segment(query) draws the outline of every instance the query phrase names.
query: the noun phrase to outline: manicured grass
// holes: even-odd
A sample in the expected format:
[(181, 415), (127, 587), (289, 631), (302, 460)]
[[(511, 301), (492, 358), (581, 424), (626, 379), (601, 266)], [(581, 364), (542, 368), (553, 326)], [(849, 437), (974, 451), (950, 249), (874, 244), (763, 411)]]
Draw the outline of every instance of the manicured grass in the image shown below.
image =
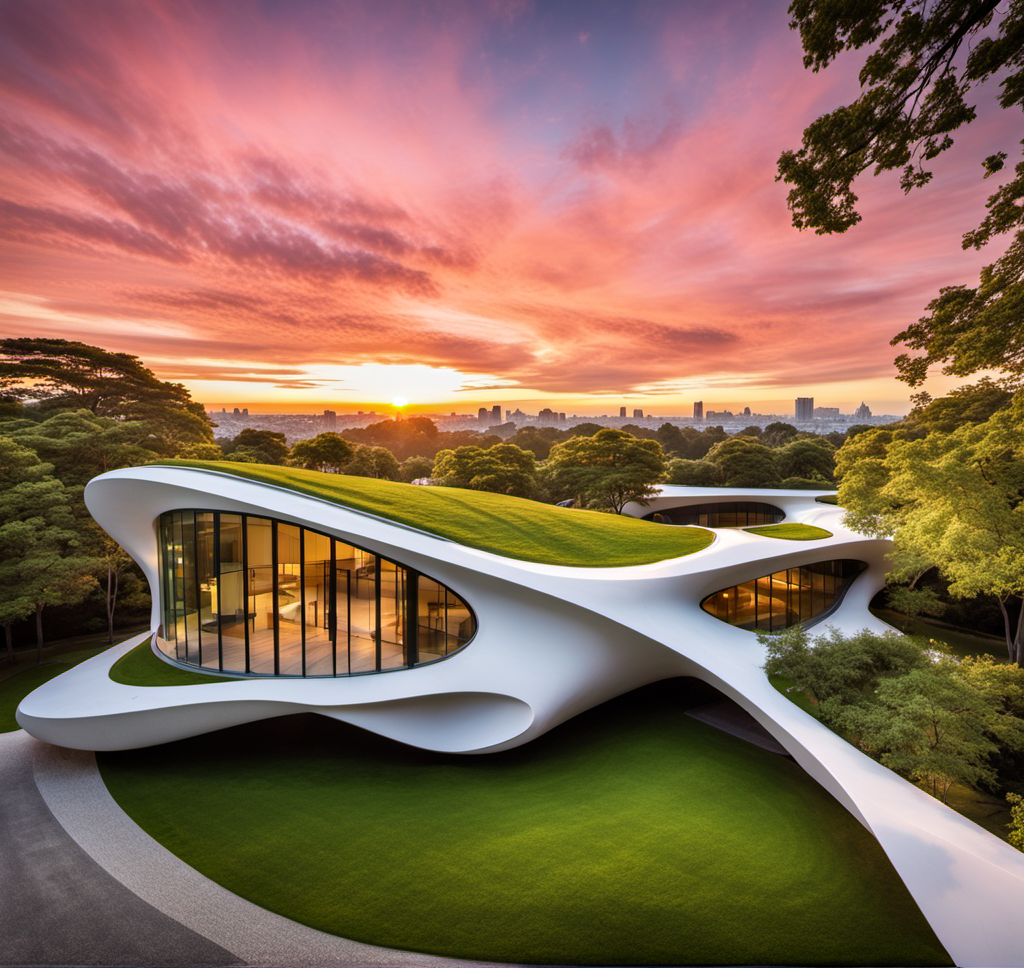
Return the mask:
[(778, 674), (768, 674), (768, 680), (776, 690), (784, 695), (803, 710), (816, 718), (819, 718), (817, 703), (812, 699), (807, 690), (796, 687), (795, 680)]
[(423, 530), (475, 548), (522, 560), (579, 567), (607, 567), (645, 564), (690, 554), (711, 544), (714, 536), (710, 531), (691, 527), (671, 528), (625, 516), (563, 508), (495, 493), (453, 488), (410, 485), (381, 480), (265, 465), (209, 461), (160, 461), (163, 465), (199, 468), (280, 486)]
[(151, 749), (98, 755), (103, 776), (114, 797), (142, 827), (202, 873), (261, 906), (320, 929), (374, 944), (475, 959), (561, 965), (946, 965), (948, 958), (876, 843), (856, 821), (791, 761), (768, 753), (682, 715), (681, 679), (644, 688), (584, 714), (520, 749), (499, 754), (461, 757), (424, 753), (311, 714), (266, 721)]
[(108, 646), (63, 653), (58, 659), (50, 660), (41, 665), (31, 667), (0, 680), (0, 732), (14, 731), (20, 728), (15, 718), (15, 712), (22, 699), (35, 689), (82, 661), (97, 654)]
[(192, 672), (169, 665), (153, 654), (149, 638), (118, 660), (110, 669), (109, 676), (114, 682), (127, 685), (148, 687), (161, 686), (199, 685), (220, 682), (232, 682), (241, 680), (230, 677)]
[(748, 532), (760, 535), (782, 539), (793, 540), (814, 540), (831, 537), (833, 532), (811, 525), (796, 523), (783, 523), (779, 524), (744, 528)]

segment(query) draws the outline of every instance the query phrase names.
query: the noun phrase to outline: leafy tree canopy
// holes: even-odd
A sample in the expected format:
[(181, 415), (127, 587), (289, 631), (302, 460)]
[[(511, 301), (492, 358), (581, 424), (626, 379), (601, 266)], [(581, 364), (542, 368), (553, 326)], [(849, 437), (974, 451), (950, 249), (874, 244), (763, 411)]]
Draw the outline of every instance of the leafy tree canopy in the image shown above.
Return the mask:
[(353, 447), (339, 434), (332, 432), (324, 432), (311, 439), (296, 442), (291, 449), (289, 463), (307, 469), (338, 473), (351, 461), (354, 455)]
[(967, 424), (950, 433), (934, 431), (922, 438), (910, 439), (898, 432), (878, 430), (865, 433), (848, 442), (838, 454), (839, 502), (846, 510), (846, 521), (860, 532), (893, 539), (892, 578), (912, 583), (934, 566), (949, 583), (949, 593), (958, 597), (994, 595), (1002, 612), (1009, 660), (1024, 664), (1024, 509), (1024, 391), (1020, 391), (1012, 402), (983, 422)]
[(826, 487), (832, 483), (835, 466), (834, 448), (828, 441), (821, 437), (796, 439), (777, 450), (775, 457), (780, 475), (786, 478), (803, 478), (817, 482)]
[(111, 352), (79, 342), (45, 338), (0, 338), (0, 395), (38, 402), (45, 409), (87, 409), (97, 416), (146, 423), (155, 443), (162, 443), (161, 453), (173, 453), (179, 444), (213, 442), (212, 427), (201, 404), (194, 401), (183, 385), (161, 381), (135, 356)]
[[(813, 228), (818, 234), (844, 232), (860, 221), (853, 183), (862, 172), (900, 171), (900, 185), (905, 193), (931, 182), (930, 163), (954, 144), (953, 132), (976, 119), (976, 107), (967, 100), (986, 82), (1000, 77), (996, 101), (1002, 109), (1019, 109), (1024, 103), (1024, 0), (887, 0), (793, 0), (788, 11), (804, 45), (804, 66), (819, 72), (844, 51), (873, 46), (860, 73), (862, 93), (856, 100), (816, 119), (804, 132), (801, 149), (784, 151), (778, 162), (778, 178), (792, 186), (787, 199), (797, 229)], [(1024, 291), (1024, 160), (989, 198), (982, 222), (963, 236), (963, 248), (980, 248), (996, 235), (1013, 231), (1015, 236), (1004, 256), (983, 270), (978, 287), (946, 286), (928, 306), (929, 313), (892, 339), (921, 355), (900, 354), (896, 360), (900, 378), (914, 387), (923, 382), (931, 365), (944, 363), (943, 372), (963, 376), (991, 367), (1017, 379), (1024, 377), (1024, 328), (1020, 324)], [(979, 161), (985, 179), (1003, 170), (1009, 154), (1001, 150)]]
[(398, 480), (401, 475), (400, 466), (396, 457), (386, 447), (361, 444), (355, 447), (352, 459), (344, 468), (344, 473), (348, 475), (390, 480)]
[(666, 470), (667, 475), (666, 482), (673, 485), (694, 486), (720, 486), (722, 478), (718, 465), (706, 460), (695, 460), (683, 458), (674, 458), (668, 462)]
[(224, 450), (230, 460), (246, 462), (283, 465), (290, 454), (285, 433), (247, 427), (234, 437)]
[(619, 429), (602, 428), (592, 436), (575, 436), (553, 448), (545, 467), (546, 475), (555, 491), (565, 497), (577, 497), (586, 506), (612, 509), (618, 514), (629, 501), (642, 501), (655, 492), (655, 485), (664, 478), (665, 461), (661, 445), (655, 440), (641, 440)]
[(740, 437), (732, 437), (717, 444), (708, 452), (707, 461), (716, 465), (719, 469), (722, 485), (728, 487), (777, 487), (780, 482), (780, 476), (774, 452), (768, 447), (752, 438)]
[(494, 492), (529, 498), (534, 496), (536, 489), (536, 470), (534, 453), (509, 442), (485, 448), (467, 446), (439, 452), (431, 475), (437, 484)]

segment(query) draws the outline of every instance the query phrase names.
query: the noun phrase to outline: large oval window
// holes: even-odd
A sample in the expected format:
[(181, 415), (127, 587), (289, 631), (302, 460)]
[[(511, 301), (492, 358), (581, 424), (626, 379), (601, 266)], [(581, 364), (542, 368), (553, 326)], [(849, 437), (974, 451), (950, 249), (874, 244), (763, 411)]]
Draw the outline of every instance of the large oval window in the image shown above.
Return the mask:
[(868, 566), (863, 562), (850, 559), (836, 559), (786, 569), (717, 591), (701, 601), (701, 608), (722, 621), (740, 628), (773, 632), (822, 617), (836, 607), (852, 581)]
[(745, 501), (704, 503), (679, 507), (659, 508), (644, 516), (644, 520), (660, 520), (675, 525), (713, 527), (741, 527), (755, 525), (773, 524), (782, 521), (785, 516), (784, 512), (776, 506), (762, 502)]
[(208, 669), (245, 675), (296, 676), (340, 676), (413, 667), (442, 659), (464, 647), (476, 630), (476, 621), (467, 603), (438, 581), (357, 546), (298, 525), (252, 515), (186, 510), (163, 513), (160, 518), (162, 624), (157, 646), (175, 661)]

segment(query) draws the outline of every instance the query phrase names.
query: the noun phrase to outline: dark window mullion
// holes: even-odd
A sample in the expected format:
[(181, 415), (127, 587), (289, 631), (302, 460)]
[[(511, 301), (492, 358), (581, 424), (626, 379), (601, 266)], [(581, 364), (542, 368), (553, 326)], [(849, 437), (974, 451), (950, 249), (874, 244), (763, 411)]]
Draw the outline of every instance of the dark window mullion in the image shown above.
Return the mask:
[(249, 619), (250, 596), (249, 582), (250, 578), (248, 548), (248, 515), (240, 514), (241, 524), (242, 552), (242, 577), (243, 607), (245, 616), (244, 627), (245, 673), (251, 673), (250, 642), (250, 621), (255, 624), (255, 609), (252, 620)]
[(299, 527), (299, 562), (300, 566), (299, 585), (301, 658), (301, 668), (303, 677), (307, 675), (306, 652), (306, 609), (305, 592), (306, 588), (305, 581), (305, 527)]
[(274, 667), (274, 676), (280, 675), (279, 632), (279, 616), (278, 603), (279, 587), (278, 564), (278, 521), (271, 519), (271, 547), (272, 585), (272, 615), (273, 637)]

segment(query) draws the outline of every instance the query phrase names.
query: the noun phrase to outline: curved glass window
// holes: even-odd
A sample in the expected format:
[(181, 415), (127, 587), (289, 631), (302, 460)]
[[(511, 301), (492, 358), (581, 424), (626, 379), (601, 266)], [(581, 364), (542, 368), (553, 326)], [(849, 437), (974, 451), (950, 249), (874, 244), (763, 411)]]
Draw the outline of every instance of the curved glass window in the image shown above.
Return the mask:
[(702, 609), (723, 621), (743, 629), (774, 632), (823, 616), (837, 606), (849, 585), (867, 567), (863, 562), (849, 559), (836, 559), (787, 569), (757, 578), (713, 593), (701, 602)]
[(748, 501), (736, 501), (698, 504), (681, 507), (659, 509), (644, 516), (645, 520), (661, 520), (674, 525), (694, 525), (708, 527), (739, 527), (777, 523), (783, 520), (786, 514), (780, 509), (767, 503)]
[(280, 676), (337, 676), (413, 667), (441, 659), (463, 647), (475, 633), (477, 623), (468, 605), (441, 583), (376, 554), (305, 527), (254, 515), (186, 510), (163, 513), (160, 518), (162, 603), (162, 624), (157, 645), (170, 657), (183, 663), (231, 673)]

